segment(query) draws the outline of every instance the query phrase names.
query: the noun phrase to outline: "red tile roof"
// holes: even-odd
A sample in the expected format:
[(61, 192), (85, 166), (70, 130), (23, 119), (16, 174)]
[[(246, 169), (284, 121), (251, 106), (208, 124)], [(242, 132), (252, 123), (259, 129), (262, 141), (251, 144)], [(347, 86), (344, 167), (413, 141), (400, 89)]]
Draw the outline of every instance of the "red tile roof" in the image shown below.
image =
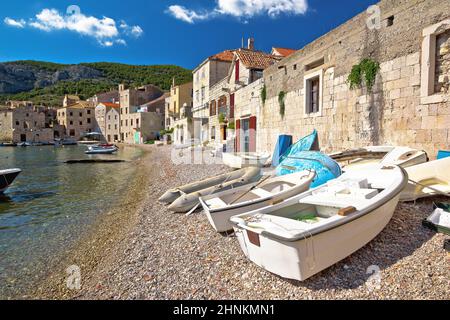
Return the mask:
[(209, 60), (217, 60), (231, 62), (233, 59), (234, 54), (235, 50), (226, 50), (222, 52), (221, 52), (210, 57), (209, 56)]
[(104, 103), (100, 103), (107, 107), (119, 108), (120, 106), (120, 105), (115, 103), (103, 102)]
[(258, 69), (263, 70), (267, 68), (275, 63), (279, 61), (279, 57), (274, 56), (260, 51), (254, 51), (246, 49), (240, 49), (236, 51), (236, 54), (241, 63), (247, 68), (252, 69)]
[(296, 52), (296, 50), (287, 48), (275, 48), (275, 46), (272, 50), (272, 54), (274, 54), (275, 50), (280, 56), (284, 57), (287, 57)]

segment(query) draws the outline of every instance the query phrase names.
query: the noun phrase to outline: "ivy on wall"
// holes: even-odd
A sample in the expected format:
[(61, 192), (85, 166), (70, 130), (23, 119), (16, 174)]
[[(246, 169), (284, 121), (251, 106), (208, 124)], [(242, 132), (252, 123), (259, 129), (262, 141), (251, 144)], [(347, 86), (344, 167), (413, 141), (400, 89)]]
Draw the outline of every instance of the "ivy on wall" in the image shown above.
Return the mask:
[(284, 91), (280, 91), (278, 96), (278, 100), (280, 109), (279, 111), (282, 118), (284, 117), (285, 113), (285, 99), (286, 93)]
[(373, 60), (369, 58), (365, 58), (358, 64), (353, 66), (347, 80), (350, 86), (350, 89), (360, 88), (364, 83), (369, 91), (372, 89), (376, 79), (376, 76), (380, 68), (379, 62)]
[(261, 90), (261, 99), (264, 106), (267, 98), (267, 89), (265, 83)]

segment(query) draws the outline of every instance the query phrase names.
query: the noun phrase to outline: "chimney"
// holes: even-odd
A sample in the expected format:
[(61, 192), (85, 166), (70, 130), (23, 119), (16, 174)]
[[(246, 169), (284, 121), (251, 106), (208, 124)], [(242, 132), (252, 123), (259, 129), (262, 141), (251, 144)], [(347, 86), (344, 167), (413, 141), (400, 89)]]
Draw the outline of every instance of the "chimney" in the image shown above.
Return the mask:
[(252, 51), (254, 51), (254, 38), (249, 38), (248, 41), (248, 49)]

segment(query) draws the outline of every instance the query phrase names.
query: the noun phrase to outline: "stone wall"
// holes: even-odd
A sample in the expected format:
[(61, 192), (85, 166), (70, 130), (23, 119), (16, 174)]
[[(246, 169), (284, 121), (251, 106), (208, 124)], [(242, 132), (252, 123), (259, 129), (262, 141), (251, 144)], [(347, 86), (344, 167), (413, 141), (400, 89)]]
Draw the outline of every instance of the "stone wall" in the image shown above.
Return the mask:
[(435, 81), (436, 85), (434, 90), (443, 94), (450, 94), (450, 30), (446, 31), (437, 37), (436, 64), (436, 77)]
[[(265, 70), (264, 79), (267, 88), (268, 98), (258, 117), (257, 144), (257, 151), (272, 151), (279, 134), (292, 134), (295, 140), (310, 133), (314, 129), (318, 130), (322, 149), (327, 152), (370, 145), (405, 145), (426, 150), (433, 159), (438, 149), (449, 149), (450, 103), (448, 99), (438, 103), (421, 104), (421, 50), (423, 29), (450, 17), (450, 0), (404, 0), (386, 1), (378, 3), (381, 10), (381, 29), (370, 30), (366, 25), (368, 14), (364, 12), (323, 36), (277, 64)], [(374, 87), (369, 92), (365, 86), (359, 89), (350, 90), (347, 79), (353, 65), (364, 58), (370, 58), (381, 63)], [(305, 75), (320, 74), (321, 79), (320, 109), (317, 113), (307, 114), (305, 110)], [(286, 92), (284, 118), (280, 114), (278, 96), (281, 91)], [(439, 70), (447, 71), (447, 55), (443, 54), (444, 62), (439, 62)]]

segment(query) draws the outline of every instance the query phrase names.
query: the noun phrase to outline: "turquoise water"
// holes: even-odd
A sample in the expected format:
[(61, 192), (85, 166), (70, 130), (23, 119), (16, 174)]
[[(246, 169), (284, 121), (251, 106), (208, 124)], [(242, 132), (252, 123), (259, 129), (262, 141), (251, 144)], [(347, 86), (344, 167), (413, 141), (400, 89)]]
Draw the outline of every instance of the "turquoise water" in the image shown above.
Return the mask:
[[(0, 298), (17, 297), (26, 296), (33, 284), (38, 281), (48, 272), (50, 267), (86, 230), (99, 215), (107, 213), (121, 197), (137, 170), (133, 161), (142, 154), (138, 148), (128, 147), (122, 148), (117, 155), (88, 156), (84, 154), (86, 146), (69, 146), (58, 148), (47, 147), (11, 148), (0, 148), (0, 169), (19, 168), (23, 170), (12, 185), (0, 199)], [(66, 159), (102, 158), (131, 160), (124, 163), (102, 164), (64, 164)]]

